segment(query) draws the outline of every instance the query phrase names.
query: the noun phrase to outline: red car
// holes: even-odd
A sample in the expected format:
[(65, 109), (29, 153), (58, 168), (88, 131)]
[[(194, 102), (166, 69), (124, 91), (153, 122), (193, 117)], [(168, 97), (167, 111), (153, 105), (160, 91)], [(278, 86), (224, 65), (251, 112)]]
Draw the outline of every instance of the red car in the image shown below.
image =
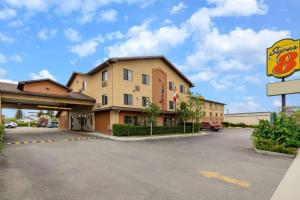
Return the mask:
[(217, 132), (222, 129), (222, 125), (217, 123), (202, 122), (201, 125), (201, 129), (208, 129), (213, 130)]

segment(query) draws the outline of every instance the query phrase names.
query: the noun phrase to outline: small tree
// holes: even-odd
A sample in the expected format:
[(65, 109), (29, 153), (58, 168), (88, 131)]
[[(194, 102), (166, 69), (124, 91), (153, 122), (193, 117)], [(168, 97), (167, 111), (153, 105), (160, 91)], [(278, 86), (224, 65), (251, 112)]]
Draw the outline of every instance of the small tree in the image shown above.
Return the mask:
[(201, 95), (190, 93), (192, 92), (188, 91), (188, 105), (190, 112), (190, 118), (192, 121), (192, 132), (194, 132), (195, 122), (198, 123), (201, 118), (202, 118), (203, 114), (203, 103), (204, 97), (201, 96)]
[(44, 113), (41, 109), (37, 114), (37, 117), (40, 117), (44, 115)]
[(154, 124), (157, 120), (157, 118), (159, 114), (159, 106), (158, 106), (154, 103), (149, 103), (149, 104), (145, 110), (147, 117), (150, 123), (150, 135), (152, 135), (153, 131), (153, 122)]
[(50, 110), (48, 110), (46, 114), (46, 115), (50, 117), (50, 119), (52, 119), (54, 115), (54, 111)]
[(18, 119), (16, 120), (23, 119), (24, 115), (22, 110), (21, 109), (17, 109), (15, 116), (15, 118)]
[(186, 131), (186, 126), (185, 128), (186, 122), (190, 119), (191, 115), (191, 112), (187, 103), (185, 102), (180, 102), (180, 105), (178, 110), (177, 111), (179, 118), (183, 121), (184, 127), (184, 134)]

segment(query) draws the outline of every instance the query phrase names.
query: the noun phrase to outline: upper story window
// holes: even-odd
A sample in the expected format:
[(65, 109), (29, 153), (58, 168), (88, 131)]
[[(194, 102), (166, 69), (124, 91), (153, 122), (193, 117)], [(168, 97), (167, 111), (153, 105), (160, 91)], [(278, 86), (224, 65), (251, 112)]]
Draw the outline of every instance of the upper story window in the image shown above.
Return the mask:
[(215, 116), (218, 117), (218, 113), (215, 113)]
[(185, 93), (185, 86), (184, 85), (180, 85), (180, 93)]
[(132, 94), (124, 94), (124, 105), (132, 105), (133, 103), (133, 98)]
[(124, 69), (123, 70), (123, 79), (125, 80), (132, 81), (133, 77), (133, 73), (132, 70)]
[(173, 110), (175, 106), (174, 101), (169, 101), (169, 109), (172, 110)]
[(142, 74), (142, 84), (146, 85), (150, 85), (150, 76), (145, 74)]
[(108, 79), (108, 70), (107, 69), (103, 71), (102, 72), (102, 82), (106, 82)]
[(87, 81), (83, 81), (82, 84), (82, 89), (84, 92), (87, 88)]
[(102, 105), (107, 105), (108, 103), (108, 99), (107, 95), (102, 95)]
[(169, 90), (174, 91), (175, 88), (174, 83), (175, 82), (169, 82)]
[(210, 117), (212, 117), (212, 112), (210, 112)]
[(143, 107), (147, 107), (148, 103), (150, 102), (150, 98), (148, 97), (142, 97), (142, 105)]

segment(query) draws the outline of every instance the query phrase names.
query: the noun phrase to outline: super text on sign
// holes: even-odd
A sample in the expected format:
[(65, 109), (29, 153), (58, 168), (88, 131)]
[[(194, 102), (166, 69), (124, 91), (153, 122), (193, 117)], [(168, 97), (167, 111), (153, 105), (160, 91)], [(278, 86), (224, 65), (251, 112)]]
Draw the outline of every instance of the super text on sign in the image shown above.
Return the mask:
[(271, 47), (267, 49), (267, 75), (269, 76), (273, 76), (277, 78), (283, 78), (287, 77), (291, 75), (296, 71), (300, 70), (300, 40), (286, 39), (284, 39), (277, 42)]

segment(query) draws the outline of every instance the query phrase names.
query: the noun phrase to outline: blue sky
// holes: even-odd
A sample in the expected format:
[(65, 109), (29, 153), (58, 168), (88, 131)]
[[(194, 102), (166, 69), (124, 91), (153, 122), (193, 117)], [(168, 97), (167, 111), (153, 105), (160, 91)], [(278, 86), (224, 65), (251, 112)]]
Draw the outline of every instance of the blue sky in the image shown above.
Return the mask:
[[(49, 0), (0, 0), (0, 81), (11, 82), (49, 77), (65, 84), (73, 71), (87, 72), (106, 58), (124, 56), (153, 55), (164, 55), (169, 59), (188, 77), (197, 85), (192, 89), (210, 99), (226, 103), (229, 112), (271, 111), (276, 110), (280, 103), (280, 97), (266, 97), (265, 87), (266, 83), (277, 81), (273, 78), (267, 78), (265, 72), (265, 49), (280, 39), (288, 37), (299, 39), (300, 0), (201, 0), (196, 1), (164, 0), (71, 0), (67, 1)], [(286, 98), (289, 105), (299, 106), (300, 95), (291, 95)], [(13, 115), (14, 111), (5, 110), (4, 114)], [(291, 79), (300, 78), (299, 71)]]

